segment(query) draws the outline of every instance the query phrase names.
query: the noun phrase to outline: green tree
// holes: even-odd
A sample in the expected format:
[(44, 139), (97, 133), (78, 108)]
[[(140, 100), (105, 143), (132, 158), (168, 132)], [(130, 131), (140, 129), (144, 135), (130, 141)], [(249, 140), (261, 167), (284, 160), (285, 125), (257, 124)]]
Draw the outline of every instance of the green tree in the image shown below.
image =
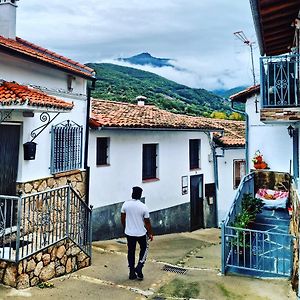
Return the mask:
[(229, 117), (230, 120), (235, 120), (240, 121), (244, 119), (242, 115), (241, 114), (236, 112), (232, 112)]
[(227, 119), (227, 116), (225, 112), (215, 111), (214, 110), (211, 114), (211, 118), (220, 119)]

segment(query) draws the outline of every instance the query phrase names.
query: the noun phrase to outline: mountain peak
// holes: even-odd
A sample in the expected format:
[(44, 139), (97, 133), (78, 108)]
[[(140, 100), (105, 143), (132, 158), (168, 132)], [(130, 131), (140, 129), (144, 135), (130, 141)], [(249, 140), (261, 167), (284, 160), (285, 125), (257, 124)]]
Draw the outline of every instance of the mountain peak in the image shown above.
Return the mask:
[(167, 58), (158, 58), (153, 56), (149, 53), (148, 52), (144, 52), (127, 58), (118, 58), (119, 61), (122, 61), (130, 63), (136, 65), (149, 65), (155, 67), (174, 67), (170, 62), (171, 59)]

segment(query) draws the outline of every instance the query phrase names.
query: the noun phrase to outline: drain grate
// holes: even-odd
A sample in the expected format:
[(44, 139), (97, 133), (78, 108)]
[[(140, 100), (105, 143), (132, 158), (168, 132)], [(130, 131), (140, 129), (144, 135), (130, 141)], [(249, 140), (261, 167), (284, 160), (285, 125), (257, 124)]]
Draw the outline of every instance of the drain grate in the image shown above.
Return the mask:
[(163, 270), (169, 272), (171, 272), (184, 275), (185, 273), (186, 275), (187, 269), (182, 268), (178, 267), (177, 267), (166, 265), (164, 265), (162, 269)]

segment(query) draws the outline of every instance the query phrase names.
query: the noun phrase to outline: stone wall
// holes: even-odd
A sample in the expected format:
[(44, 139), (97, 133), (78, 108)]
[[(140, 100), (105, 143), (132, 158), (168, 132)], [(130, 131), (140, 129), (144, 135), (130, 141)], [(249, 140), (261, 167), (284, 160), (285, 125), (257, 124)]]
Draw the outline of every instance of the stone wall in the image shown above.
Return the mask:
[(287, 173), (280, 172), (264, 171), (255, 171), (255, 186), (254, 188), (256, 193), (259, 188), (263, 188), (275, 190), (288, 191), (290, 190), (291, 178), (289, 174)]
[(22, 183), (17, 183), (17, 191), (21, 191), (25, 194), (30, 194), (45, 191), (45, 190), (67, 185), (68, 182), (70, 182), (72, 187), (74, 188), (82, 199), (85, 199), (86, 193), (86, 171), (81, 171), (77, 170), (63, 173), (56, 174), (52, 177), (45, 178), (28, 182)]
[(300, 113), (298, 108), (284, 107), (286, 108), (265, 108), (260, 110), (260, 119), (262, 122), (269, 121), (291, 121), (295, 122), (300, 120)]
[(41, 251), (17, 263), (8, 262), (0, 260), (0, 283), (19, 289), (27, 288), (49, 280), (53, 278), (68, 274), (82, 268), (89, 266), (91, 262), (89, 257), (77, 246), (72, 241), (65, 239), (48, 248)]

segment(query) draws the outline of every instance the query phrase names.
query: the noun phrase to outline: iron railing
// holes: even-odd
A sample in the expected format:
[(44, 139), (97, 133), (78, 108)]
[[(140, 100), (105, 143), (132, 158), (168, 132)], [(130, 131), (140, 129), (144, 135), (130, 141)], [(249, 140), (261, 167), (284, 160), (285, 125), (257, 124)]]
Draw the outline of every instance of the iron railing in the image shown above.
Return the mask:
[(228, 226), (224, 226), (224, 238), (226, 242), (225, 245), (227, 255), (225, 255), (225, 265), (227, 269), (230, 268), (232, 272), (243, 270), (244, 274), (251, 275), (251, 274), (260, 275), (271, 274), (285, 276), (289, 277), (291, 274), (293, 250), (292, 252), (293, 236), (289, 234), (275, 233), (271, 232), (247, 229), (242, 229)]
[(79, 125), (74, 122), (68, 120), (68, 121), (52, 126), (51, 133), (51, 155), (50, 170), (51, 174), (77, 169), (80, 169), (82, 165), (82, 147), (83, 127)]
[(241, 273), (245, 275), (266, 276), (282, 276), (289, 277), (291, 273), (293, 258), (292, 259), (293, 249), (293, 242), (294, 236), (289, 234), (270, 232), (270, 230), (265, 231), (253, 229), (232, 227), (236, 218), (242, 209), (242, 199), (244, 195), (249, 193), (254, 196), (255, 174), (251, 173), (243, 178), (237, 191), (235, 198), (227, 216), (221, 226), (222, 251), (221, 256), (221, 270), (224, 275), (229, 270), (235, 273)]
[(261, 85), (262, 103), (263, 107), (296, 107), (300, 105), (299, 92), (299, 55), (284, 55), (280, 56), (275, 56), (261, 57), (260, 61), (261, 75)]
[(224, 223), (227, 227), (228, 226), (233, 223), (237, 215), (241, 210), (242, 206), (242, 199), (244, 194), (254, 194), (254, 173), (250, 173), (243, 177), (243, 178), (240, 183), (235, 196), (234, 200), (228, 213), (226, 219), (225, 217)]
[(28, 195), (22, 195), (19, 197), (14, 197), (0, 196), (0, 259), (17, 262), (38, 252), (66, 238), (70, 239), (88, 255), (91, 256), (91, 210), (81, 199), (71, 186), (67, 185), (46, 191)]

